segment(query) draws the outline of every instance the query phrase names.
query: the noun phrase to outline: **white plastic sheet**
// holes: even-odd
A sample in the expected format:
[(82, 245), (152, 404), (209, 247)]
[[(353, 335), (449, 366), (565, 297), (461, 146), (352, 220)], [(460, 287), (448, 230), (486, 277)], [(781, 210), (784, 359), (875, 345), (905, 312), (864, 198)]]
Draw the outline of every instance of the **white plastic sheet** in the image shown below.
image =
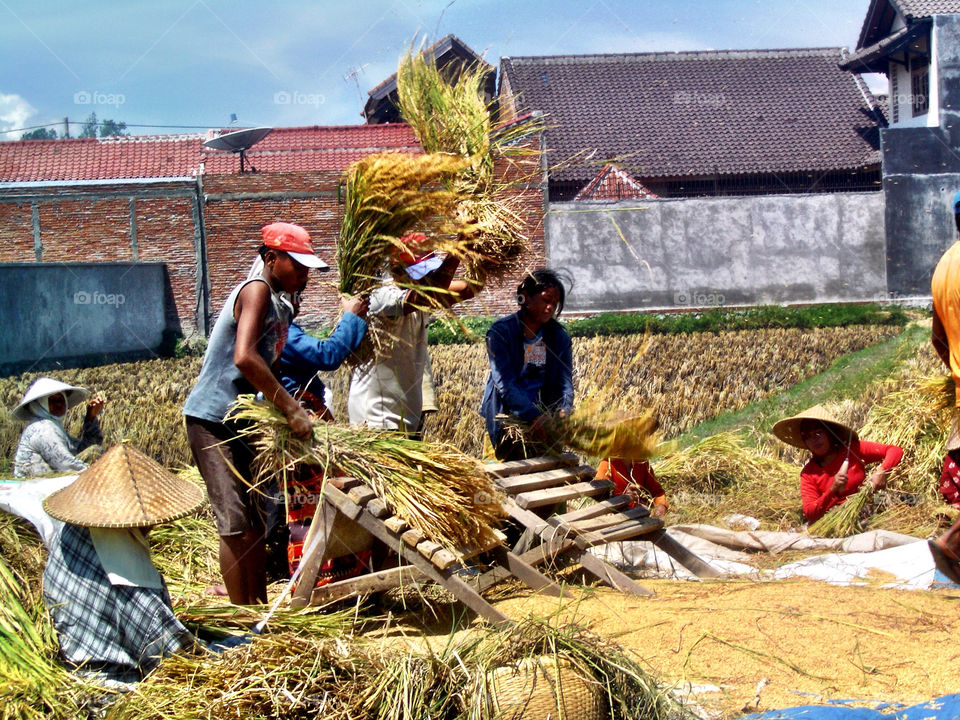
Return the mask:
[(62, 523), (48, 515), (42, 507), (43, 500), (52, 493), (76, 481), (77, 475), (26, 479), (21, 481), (0, 481), (0, 509), (27, 520), (35, 527), (45, 545), (49, 545), (50, 540)]

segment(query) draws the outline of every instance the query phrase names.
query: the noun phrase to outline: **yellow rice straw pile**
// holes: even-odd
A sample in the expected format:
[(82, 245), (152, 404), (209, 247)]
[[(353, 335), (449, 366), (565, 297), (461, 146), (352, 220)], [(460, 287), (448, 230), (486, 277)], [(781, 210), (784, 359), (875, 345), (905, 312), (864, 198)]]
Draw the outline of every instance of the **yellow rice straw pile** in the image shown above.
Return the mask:
[(502, 514), (499, 492), (478, 461), (446, 444), (413, 440), (399, 433), (372, 429), (364, 426), (345, 426), (322, 422), (315, 424), (311, 441), (302, 441), (291, 434), (285, 417), (274, 405), (256, 401), (252, 395), (239, 396), (230, 417), (248, 426), (241, 432), (257, 446), (260, 482), (275, 476), (285, 483), (288, 475), (302, 465), (320, 466), (327, 477), (344, 476), (363, 480), (393, 512), (430, 539), (447, 548), (489, 544), (495, 541), (494, 530)]

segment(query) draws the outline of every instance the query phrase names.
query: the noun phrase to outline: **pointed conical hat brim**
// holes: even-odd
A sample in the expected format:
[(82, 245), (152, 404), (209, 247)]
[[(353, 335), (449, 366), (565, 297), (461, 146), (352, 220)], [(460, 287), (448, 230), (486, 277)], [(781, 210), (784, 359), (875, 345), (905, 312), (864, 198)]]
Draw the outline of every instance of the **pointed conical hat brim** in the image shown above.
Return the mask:
[(78, 476), (77, 480), (69, 486), (52, 494), (44, 500), (43, 507), (50, 516), (68, 523), (88, 527), (111, 528), (131, 528), (152, 526), (181, 518), (197, 510), (204, 501), (204, 493), (200, 488), (183, 479), (177, 477), (127, 443), (122, 443), (111, 449)]
[(846, 444), (859, 439), (856, 431), (839, 421), (821, 405), (816, 405), (795, 416), (781, 420), (775, 424), (772, 430), (773, 434), (783, 441), (801, 449), (808, 449), (800, 434), (800, 429), (803, 421), (810, 420), (817, 421), (828, 427), (842, 444)]
[(62, 393), (66, 401), (66, 405), (68, 410), (80, 403), (87, 397), (88, 391), (84, 388), (70, 385), (48, 377), (41, 377), (32, 383), (18, 405), (11, 413), (12, 417), (21, 421), (29, 421), (34, 415), (27, 407), (32, 401), (58, 393)]

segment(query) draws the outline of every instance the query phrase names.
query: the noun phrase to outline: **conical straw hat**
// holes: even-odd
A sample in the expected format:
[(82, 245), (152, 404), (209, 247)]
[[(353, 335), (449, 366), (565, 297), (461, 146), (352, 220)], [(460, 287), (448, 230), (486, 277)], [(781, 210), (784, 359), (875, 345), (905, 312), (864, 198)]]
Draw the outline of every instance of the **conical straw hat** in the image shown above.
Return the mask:
[(21, 421), (30, 421), (34, 416), (27, 407), (32, 401), (58, 393), (62, 393), (66, 401), (67, 410), (82, 402), (87, 397), (88, 392), (85, 388), (72, 386), (48, 377), (40, 377), (32, 383), (16, 408), (11, 413), (12, 417)]
[(127, 443), (122, 443), (113, 447), (91, 466), (81, 473), (73, 484), (54, 493), (44, 500), (43, 507), (50, 516), (68, 523), (87, 527), (114, 528), (148, 527), (178, 519), (196, 510), (204, 502), (204, 493), (200, 488), (174, 475)]
[(816, 405), (795, 416), (784, 419), (776, 423), (772, 430), (773, 434), (783, 441), (796, 447), (803, 449), (808, 449), (800, 434), (800, 429), (804, 420), (812, 420), (822, 423), (842, 445), (859, 439), (856, 431), (840, 422), (821, 405)]

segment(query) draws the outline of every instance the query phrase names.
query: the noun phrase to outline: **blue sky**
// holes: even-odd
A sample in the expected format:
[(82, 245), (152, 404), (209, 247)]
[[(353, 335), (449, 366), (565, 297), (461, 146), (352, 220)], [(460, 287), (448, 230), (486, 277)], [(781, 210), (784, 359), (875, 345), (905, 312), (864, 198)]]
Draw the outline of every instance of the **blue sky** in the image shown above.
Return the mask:
[[(110, 118), (136, 125), (221, 127), (236, 113), (240, 127), (357, 124), (368, 91), (390, 74), (415, 35), (436, 39), (452, 32), (495, 65), (501, 56), (733, 49), (855, 46), (869, 0), (672, 0), (668, 1), (568, 0), (342, 0), (327, 2), (196, 0), (83, 2), (0, 0), (0, 131), (61, 121), (65, 115), (78, 124), (94, 110), (100, 119)], [(130, 127), (132, 133), (177, 132), (174, 128)], [(0, 139), (18, 140), (20, 132), (5, 132)], [(875, 79), (870, 86), (885, 87)]]

